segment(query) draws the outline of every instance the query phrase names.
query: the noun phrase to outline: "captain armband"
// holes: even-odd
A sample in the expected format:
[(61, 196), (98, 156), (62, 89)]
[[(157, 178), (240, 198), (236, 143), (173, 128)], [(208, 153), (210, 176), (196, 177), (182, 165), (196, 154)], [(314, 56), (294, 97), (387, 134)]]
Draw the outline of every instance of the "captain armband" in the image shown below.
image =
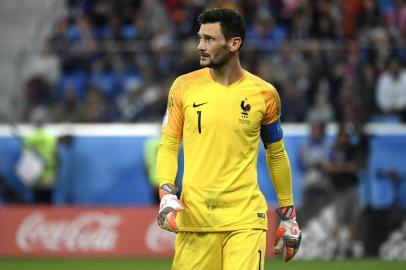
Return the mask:
[(262, 125), (260, 135), (266, 149), (270, 144), (280, 141), (283, 137), (283, 132), (281, 122), (279, 118), (278, 120), (268, 125)]

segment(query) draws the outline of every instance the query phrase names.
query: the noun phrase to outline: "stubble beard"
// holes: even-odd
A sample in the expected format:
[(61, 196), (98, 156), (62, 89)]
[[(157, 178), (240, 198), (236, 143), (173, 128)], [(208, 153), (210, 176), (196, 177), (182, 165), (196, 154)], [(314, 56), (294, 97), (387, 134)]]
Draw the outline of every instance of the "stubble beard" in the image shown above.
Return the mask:
[(228, 54), (223, 54), (225, 55), (221, 55), (217, 61), (212, 60), (211, 56), (210, 58), (209, 56), (209, 62), (206, 64), (202, 64), (200, 61), (200, 66), (202, 67), (206, 67), (214, 69), (219, 69), (225, 66), (225, 65), (229, 60), (230, 58)]

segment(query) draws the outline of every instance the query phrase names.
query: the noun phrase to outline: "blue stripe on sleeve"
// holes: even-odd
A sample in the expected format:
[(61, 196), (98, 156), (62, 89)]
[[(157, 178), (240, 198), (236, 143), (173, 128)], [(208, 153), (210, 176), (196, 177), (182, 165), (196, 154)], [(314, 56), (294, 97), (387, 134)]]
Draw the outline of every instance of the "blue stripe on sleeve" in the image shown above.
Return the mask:
[(269, 144), (271, 144), (281, 140), (283, 137), (283, 132), (281, 124), (281, 122), (279, 119), (273, 123), (269, 125), (262, 125), (260, 135), (263, 142), (265, 146)]

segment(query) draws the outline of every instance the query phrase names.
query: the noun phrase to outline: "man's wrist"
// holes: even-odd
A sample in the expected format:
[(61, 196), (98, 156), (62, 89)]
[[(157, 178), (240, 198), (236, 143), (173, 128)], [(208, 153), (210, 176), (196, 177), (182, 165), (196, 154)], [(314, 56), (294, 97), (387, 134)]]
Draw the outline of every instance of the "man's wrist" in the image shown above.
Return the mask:
[(295, 219), (296, 217), (296, 211), (293, 205), (291, 205), (289, 206), (281, 207), (276, 209), (276, 212), (281, 219), (281, 220), (285, 221)]
[(176, 195), (176, 194), (179, 190), (179, 188), (172, 184), (166, 183), (162, 185), (161, 185), (159, 189), (159, 196), (161, 200), (163, 196), (167, 194), (171, 194)]

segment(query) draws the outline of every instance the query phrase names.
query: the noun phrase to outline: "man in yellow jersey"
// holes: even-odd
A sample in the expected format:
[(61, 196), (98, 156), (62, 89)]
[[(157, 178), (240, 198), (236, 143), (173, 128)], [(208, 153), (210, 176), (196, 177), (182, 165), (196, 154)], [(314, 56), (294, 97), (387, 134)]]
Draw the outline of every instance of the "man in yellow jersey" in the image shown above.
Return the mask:
[[(296, 221), (296, 214), (293, 204), (291, 171), (288, 157), (284, 147), (280, 119), (280, 100), (277, 92), (273, 86), (241, 68), (239, 57), (239, 53), (245, 37), (245, 24), (240, 15), (230, 9), (210, 9), (203, 12), (198, 18), (200, 29), (197, 35), (199, 40), (200, 64), (203, 68), (177, 78), (170, 89), (166, 114), (163, 121), (161, 141), (157, 159), (157, 165), (161, 199), (158, 222), (161, 228), (178, 233), (176, 241), (176, 252), (172, 270), (202, 269), (209, 270), (264, 269), (267, 223), (267, 204), (259, 188), (257, 178), (257, 159), (260, 136), (266, 148), (267, 163), (280, 205), (277, 211), (282, 220), (276, 236), (275, 253), (279, 254), (285, 246), (285, 261), (290, 260), (296, 253), (300, 244), (301, 234)], [(181, 198), (176, 197), (177, 188), (174, 184), (177, 171), (179, 143), (183, 139), (184, 150), (184, 171)]]

